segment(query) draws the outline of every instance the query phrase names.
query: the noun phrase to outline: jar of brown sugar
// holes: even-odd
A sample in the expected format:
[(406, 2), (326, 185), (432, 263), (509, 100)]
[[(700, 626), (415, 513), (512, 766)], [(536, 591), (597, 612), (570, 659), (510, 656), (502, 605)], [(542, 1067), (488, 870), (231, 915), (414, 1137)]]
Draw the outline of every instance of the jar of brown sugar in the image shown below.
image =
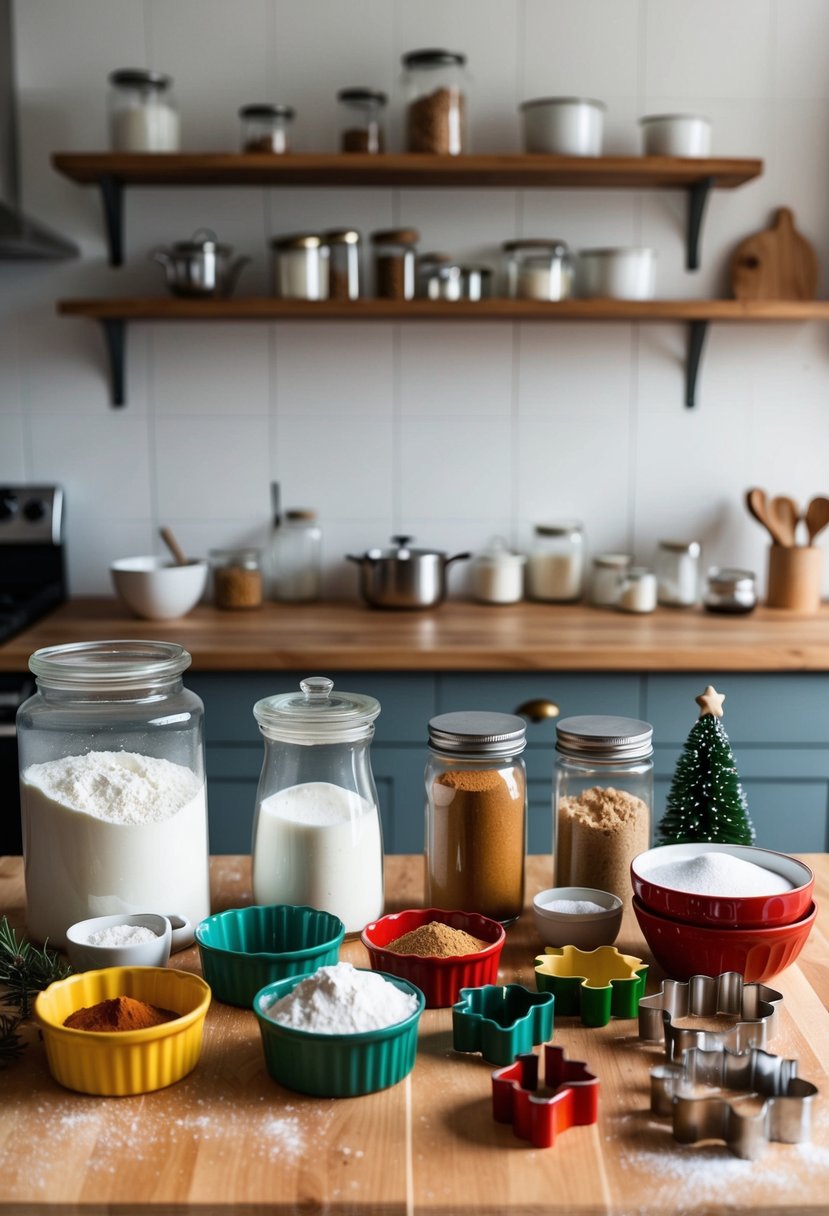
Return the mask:
[(558, 720), (557, 731), (554, 798), (555, 886), (589, 887), (613, 893), (629, 905), (631, 894), (629, 867), (634, 856), (650, 847), (653, 792), (652, 725), (640, 720), (614, 716), (584, 715)]
[(412, 153), (456, 155), (466, 152), (466, 100), (468, 85), (465, 68), (466, 55), (442, 49), (426, 49), (407, 53), (402, 57), (407, 107), (406, 130), (406, 151)]
[(211, 549), (209, 553), (213, 584), (213, 599), (216, 607), (229, 610), (257, 608), (263, 604), (263, 585), (261, 551), (255, 547), (234, 549)]
[(339, 91), (337, 95), (340, 112), (340, 148), (343, 153), (358, 153), (379, 154), (385, 152), (385, 115), (387, 96), (384, 92), (368, 88), (346, 88)]
[(416, 229), (401, 228), (372, 232), (371, 238), (374, 254), (375, 284), (375, 294), (378, 298), (397, 299), (414, 299), (416, 283), (416, 248), (420, 235)]
[(491, 712), (466, 711), (441, 714), (429, 721), (429, 745), (431, 754), (425, 770), (426, 802), (426, 906), (476, 912), (505, 923), (515, 920), (523, 909), (527, 797), (526, 773), (522, 753), (526, 745), (526, 723), (515, 715)]

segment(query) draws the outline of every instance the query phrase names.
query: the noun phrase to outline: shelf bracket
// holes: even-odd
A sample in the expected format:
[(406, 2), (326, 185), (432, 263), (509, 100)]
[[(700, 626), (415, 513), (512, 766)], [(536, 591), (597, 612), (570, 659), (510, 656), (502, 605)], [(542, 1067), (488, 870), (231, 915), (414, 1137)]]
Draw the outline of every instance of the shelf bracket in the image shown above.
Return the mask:
[(122, 179), (111, 175), (104, 175), (99, 178), (109, 253), (110, 266), (123, 266), (123, 198), (124, 188)]
[(696, 403), (696, 387), (703, 349), (709, 323), (707, 320), (694, 320), (689, 323), (689, 330), (686, 372), (686, 395), (685, 402), (686, 408), (694, 408)]
[(126, 323), (123, 318), (101, 318), (109, 363), (111, 384), (111, 404), (115, 407), (120, 407), (126, 405), (125, 388)]
[(686, 266), (687, 270), (695, 270), (699, 268), (699, 245), (703, 216), (708, 196), (715, 183), (714, 177), (707, 177), (691, 185), (688, 190), (688, 220)]

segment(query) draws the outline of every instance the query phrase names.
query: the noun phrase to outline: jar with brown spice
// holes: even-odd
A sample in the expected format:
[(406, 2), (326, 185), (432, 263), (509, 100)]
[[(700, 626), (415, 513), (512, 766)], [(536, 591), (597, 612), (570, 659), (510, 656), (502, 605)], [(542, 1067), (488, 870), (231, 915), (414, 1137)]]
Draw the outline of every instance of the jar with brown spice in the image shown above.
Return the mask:
[(223, 609), (248, 609), (260, 607), (263, 601), (263, 585), (261, 551), (256, 548), (235, 548), (231, 549), (210, 549), (209, 554), (213, 584), (213, 597), (216, 607)]
[(339, 91), (337, 95), (340, 112), (340, 148), (343, 153), (359, 153), (377, 154), (385, 152), (385, 116), (387, 96), (384, 92), (367, 88), (347, 88)]
[(581, 886), (612, 892), (629, 905), (631, 896), (629, 865), (634, 856), (650, 847), (653, 792), (652, 725), (641, 720), (603, 715), (582, 715), (558, 720), (556, 725), (557, 739), (553, 806), (555, 842), (555, 886)]
[(407, 53), (401, 58), (404, 68), (403, 85), (406, 98), (406, 150), (411, 153), (458, 155), (467, 151), (466, 119), (467, 75), (465, 71), (466, 58), (463, 54), (442, 49), (424, 49)]
[(506, 924), (515, 920), (523, 909), (527, 798), (526, 773), (522, 753), (526, 745), (526, 722), (517, 716), (495, 712), (467, 711), (437, 715), (429, 721), (429, 745), (431, 754), (425, 770), (426, 804), (426, 906), (480, 913)]
[(401, 228), (375, 231), (370, 235), (374, 252), (375, 294), (377, 298), (398, 299), (414, 299), (416, 282), (416, 247), (420, 237), (419, 232), (414, 229)]
[(287, 154), (291, 149), (291, 128), (296, 114), (292, 106), (263, 103), (243, 106), (239, 111), (242, 127), (241, 143), (243, 152), (256, 153)]
[(323, 238), (329, 250), (329, 261), (328, 298), (339, 300), (354, 300), (360, 297), (361, 266), (361, 237), (358, 231), (351, 229), (336, 229), (325, 231)]

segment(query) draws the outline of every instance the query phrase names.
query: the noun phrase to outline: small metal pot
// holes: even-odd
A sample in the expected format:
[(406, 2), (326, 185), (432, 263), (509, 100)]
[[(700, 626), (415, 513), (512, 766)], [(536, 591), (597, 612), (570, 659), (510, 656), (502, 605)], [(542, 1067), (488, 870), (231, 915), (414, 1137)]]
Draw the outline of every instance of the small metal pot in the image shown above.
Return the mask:
[(360, 568), (360, 594), (370, 606), (382, 608), (407, 609), (428, 608), (441, 603), (446, 595), (446, 568), (452, 562), (468, 559), (471, 555), (467, 552), (447, 557), (444, 552), (410, 548), (411, 536), (392, 536), (394, 547), (387, 550), (371, 549), (361, 556), (347, 555), (347, 559), (356, 563)]
[(176, 243), (170, 248), (158, 247), (151, 252), (150, 259), (159, 262), (165, 269), (168, 287), (174, 295), (185, 297), (227, 297), (231, 295), (240, 271), (250, 259), (244, 256), (231, 261), (232, 247), (218, 243), (215, 233), (205, 228), (197, 231), (190, 240)]

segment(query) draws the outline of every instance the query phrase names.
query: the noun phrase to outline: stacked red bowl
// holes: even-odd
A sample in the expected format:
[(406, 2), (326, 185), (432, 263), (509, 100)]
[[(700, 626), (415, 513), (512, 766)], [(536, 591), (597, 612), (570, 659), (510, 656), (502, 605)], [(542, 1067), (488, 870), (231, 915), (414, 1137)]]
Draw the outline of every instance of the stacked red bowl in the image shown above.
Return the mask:
[(705, 842), (659, 846), (638, 855), (631, 864), (634, 911), (641, 930), (658, 964), (673, 979), (686, 980), (697, 974), (717, 975), (725, 971), (738, 971), (748, 983), (765, 982), (793, 963), (805, 944), (818, 912), (812, 898), (815, 876), (807, 865), (792, 856), (761, 848)]

